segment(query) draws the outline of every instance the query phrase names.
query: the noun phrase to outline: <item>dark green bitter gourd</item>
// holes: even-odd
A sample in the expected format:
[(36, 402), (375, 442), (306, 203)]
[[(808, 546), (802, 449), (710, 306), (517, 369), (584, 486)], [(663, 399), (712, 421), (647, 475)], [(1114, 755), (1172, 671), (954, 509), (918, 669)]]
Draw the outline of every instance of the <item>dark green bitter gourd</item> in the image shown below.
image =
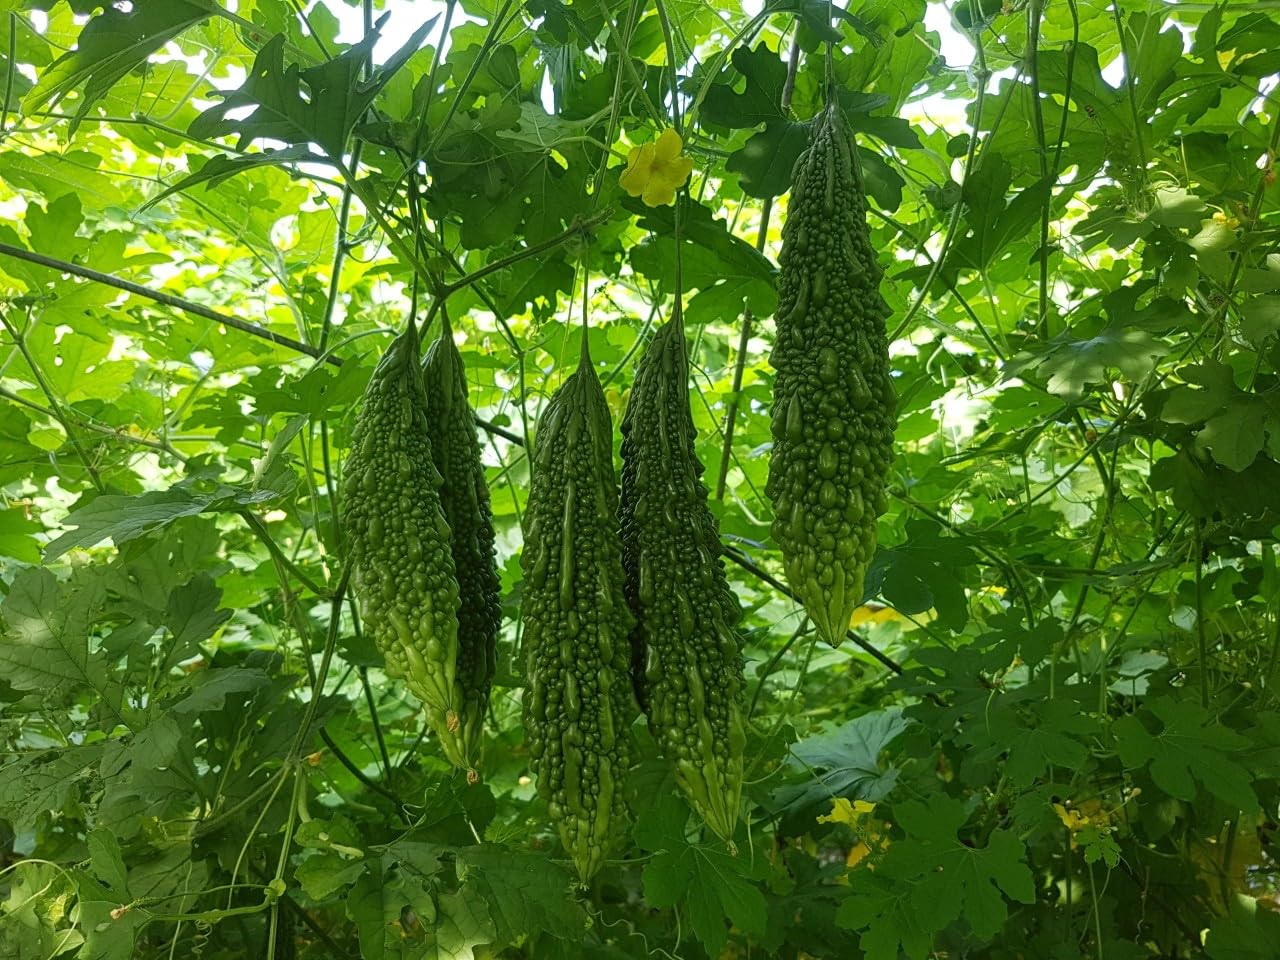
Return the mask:
[(522, 615), (528, 670), (523, 716), (538, 788), (584, 883), (603, 864), (626, 813), (623, 794), (630, 757), (630, 724), (636, 712), (629, 681), (629, 634), (633, 624), (624, 593), (617, 511), (618, 495), (612, 455), (612, 424), (602, 387), (584, 351), (582, 361), (548, 403), (539, 421), (532, 485), (524, 519)]
[(741, 701), (744, 684), (740, 640), (734, 628), (741, 611), (723, 573), (718, 525), (707, 504), (707, 491), (700, 479), (704, 469), (695, 452), (696, 434), (689, 405), (688, 363), (682, 323), (674, 319), (658, 331), (639, 365), (623, 420), (621, 522), (627, 598), (638, 625), (633, 632), (633, 668), (640, 698), (662, 752), (674, 764), (677, 780), (693, 807), (716, 834), (730, 841), (737, 823), (743, 775), (744, 732)]
[(457, 677), (461, 698), (457, 708), (459, 722), (455, 737), (459, 753), (474, 778), (495, 664), (496, 639), (501, 625), (500, 583), (494, 552), (495, 536), (474, 413), (468, 401), (466, 376), (462, 358), (454, 342), (448, 318), (444, 314), (442, 335), (429, 347), (422, 367), (426, 399), (425, 411), (434, 465), (444, 480), (439, 492), (443, 513), (450, 530), (451, 551), (459, 587)]
[(394, 339), (371, 377), (353, 431), (351, 452), (345, 464), (341, 521), (347, 537), (354, 586), (368, 631), (385, 659), (389, 675), (403, 678), (410, 691), (424, 704), (430, 724), (450, 761), (463, 766), (457, 743), (459, 691), (456, 679), (459, 591), (450, 545), (450, 533), (440, 502), (441, 477), (434, 464), (425, 417), (426, 402), (416, 330), (411, 329)]
[(795, 164), (782, 248), (776, 340), (771, 362), (776, 371), (772, 411), (773, 446), (766, 491), (774, 506), (773, 537), (781, 548), (786, 574), (821, 636), (834, 646), (845, 636), (852, 613), (862, 600), (865, 572), (875, 550), (877, 517), (886, 509), (885, 483), (892, 455), (895, 397), (890, 375), (885, 323), (890, 311), (879, 291), (881, 274), (865, 222), (866, 206), (849, 127), (834, 103), (816, 119), (810, 142)]

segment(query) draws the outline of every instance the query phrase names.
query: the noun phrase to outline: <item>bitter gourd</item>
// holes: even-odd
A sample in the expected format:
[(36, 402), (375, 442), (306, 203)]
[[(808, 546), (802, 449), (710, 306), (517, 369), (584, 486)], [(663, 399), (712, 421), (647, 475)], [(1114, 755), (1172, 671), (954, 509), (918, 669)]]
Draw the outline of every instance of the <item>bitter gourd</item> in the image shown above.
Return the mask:
[(460, 592), (456, 675), (461, 697), (458, 707), (459, 726), (453, 735), (460, 755), (474, 778), (494, 669), (496, 640), (501, 623), (500, 582), (496, 566), (492, 517), (473, 411), (468, 402), (466, 376), (462, 357), (455, 344), (447, 314), (442, 312), (442, 333), (427, 351), (423, 366), (426, 403), (425, 410), (434, 465), (444, 480), (439, 492), (444, 516), (450, 530), (450, 546)]
[(895, 397), (890, 375), (885, 327), (889, 309), (879, 291), (881, 274), (865, 222), (866, 206), (849, 127), (834, 102), (816, 119), (809, 144), (796, 163), (783, 238), (775, 344), (771, 359), (775, 372), (772, 412), (773, 445), (766, 491), (774, 506), (773, 537), (781, 548), (786, 574), (821, 636), (834, 646), (845, 636), (852, 613), (862, 600), (865, 572), (875, 550), (877, 517), (885, 510), (885, 482), (892, 455)]
[(425, 419), (426, 404), (417, 334), (412, 328), (394, 339), (371, 376), (353, 430), (351, 452), (345, 464), (341, 521), (347, 538), (354, 585), (367, 629), (384, 658), (389, 675), (404, 678), (409, 690), (423, 702), (429, 722), (450, 760), (462, 766), (464, 760), (457, 751), (459, 693), (455, 675), (457, 651), (459, 592), (450, 545), (450, 533), (440, 503), (441, 477), (434, 464)]
[(623, 421), (621, 523), (627, 598), (638, 624), (632, 634), (634, 675), (651, 729), (665, 756), (673, 763), (678, 783), (696, 811), (714, 832), (730, 841), (736, 826), (743, 773), (744, 733), (741, 700), (744, 683), (740, 641), (734, 628), (741, 612), (723, 574), (718, 524), (707, 505), (702, 466), (695, 453), (695, 431), (688, 398), (688, 362), (682, 322), (675, 318), (660, 329), (648, 347), (636, 373)]
[(523, 718), (538, 788), (584, 883), (602, 865), (625, 813), (623, 792), (630, 754), (630, 723), (636, 712), (628, 678), (629, 633), (633, 625), (624, 594), (617, 513), (618, 495), (612, 455), (612, 422), (602, 388), (585, 352), (577, 369), (556, 392), (540, 417), (531, 489), (524, 519), (522, 619), (528, 666)]

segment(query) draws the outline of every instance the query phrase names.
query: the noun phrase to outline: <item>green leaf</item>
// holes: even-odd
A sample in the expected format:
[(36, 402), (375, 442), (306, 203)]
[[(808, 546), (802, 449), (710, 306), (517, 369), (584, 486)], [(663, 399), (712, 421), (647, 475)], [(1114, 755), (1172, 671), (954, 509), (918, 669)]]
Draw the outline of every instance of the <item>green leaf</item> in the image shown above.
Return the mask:
[(137, 934), (148, 921), (144, 912), (132, 910), (116, 915), (123, 903), (86, 875), (80, 880), (76, 917), (80, 928), (84, 933), (85, 942), (77, 956), (79, 960), (134, 960)]
[(167, 187), (147, 200), (139, 209), (139, 213), (144, 212), (168, 196), (186, 191), (202, 183), (210, 190), (234, 176), (253, 169), (303, 162), (324, 162), (325, 158), (314, 154), (305, 144), (296, 144), (282, 149), (267, 149), (262, 152), (230, 156), (216, 155), (210, 157), (194, 172)]
[(126, 901), (129, 896), (127, 880), (127, 871), (119, 843), (114, 833), (103, 826), (90, 831), (86, 841), (90, 854), (91, 867), (96, 877), (105, 885), (112, 895)]
[[(0, 902), (0, 913), (7, 922), (0, 926), (0, 947), (11, 951), (9, 955), (20, 960), (43, 960), (77, 949), (83, 942), (83, 935), (71, 926), (67, 908), (75, 893), (72, 877), (55, 863), (38, 860), (24, 860), (13, 863), (7, 900)], [(6, 937), (8, 931), (14, 939)]]
[(1229, 915), (1215, 918), (1208, 931), (1204, 944), (1207, 955), (1213, 960), (1269, 960), (1275, 956), (1276, 943), (1280, 941), (1280, 916), (1270, 909), (1260, 906), (1258, 900), (1247, 896), (1238, 895), (1232, 898)]
[[(1157, 697), (1148, 701), (1142, 715), (1123, 716), (1113, 724), (1113, 732), (1121, 760), (1128, 769), (1148, 768), (1156, 785), (1173, 797), (1189, 801), (1196, 797), (1196, 783), (1232, 808), (1251, 813), (1260, 809), (1248, 770), (1231, 757), (1249, 747), (1248, 739), (1220, 724), (1206, 711), (1191, 701)], [(1159, 728), (1152, 733), (1147, 723)]]
[(1255, 297), (1245, 302), (1241, 309), (1241, 330), (1246, 338), (1256, 347), (1261, 347), (1268, 338), (1280, 331), (1280, 296), (1273, 295)]
[(787, 121), (773, 121), (763, 131), (752, 135), (741, 148), (730, 155), (725, 164), (727, 170), (738, 175), (740, 187), (751, 197), (769, 198), (789, 192), (794, 164), (808, 144), (808, 130), (805, 125)]
[(1172, 389), (1161, 407), (1161, 417), (1165, 422), (1179, 424), (1193, 424), (1203, 422), (1211, 417), (1241, 392), (1234, 383), (1234, 373), (1229, 366), (1213, 359), (1209, 359), (1199, 364), (1183, 368), (1178, 372), (1183, 380), (1200, 388), (1196, 389), (1190, 386), (1183, 386)]
[(1013, 358), (1006, 366), (1006, 374), (1011, 377), (1033, 370), (1047, 378), (1047, 387), (1052, 393), (1069, 398), (1077, 398), (1083, 395), (1087, 386), (1108, 381), (1111, 370), (1116, 370), (1129, 381), (1138, 382), (1153, 370), (1157, 361), (1169, 353), (1170, 348), (1146, 331), (1131, 328), (1122, 323), (1114, 323), (1104, 327), (1092, 336), (1082, 336), (1075, 331), (1064, 331), (1047, 344)]
[(976, 563), (976, 557), (966, 541), (958, 537), (944, 535), (941, 527), (929, 520), (912, 520), (907, 523), (905, 541), (892, 548), (878, 551), (868, 573), (865, 592), (868, 597), (881, 593), (889, 604), (904, 613), (915, 614), (934, 609), (940, 624), (951, 630), (960, 631), (968, 621), (968, 600), (958, 572)]
[(762, 933), (766, 914), (766, 901), (759, 889), (746, 878), (743, 857), (734, 858), (716, 848), (672, 843), (671, 848), (660, 851), (646, 865), (642, 874), (646, 901), (658, 908), (682, 908), (686, 911), (695, 934), (711, 956), (719, 956), (728, 940), (727, 919), (747, 935)]
[[(379, 36), (379, 24), (362, 40), (328, 62), (299, 71), (297, 64), (284, 64), (284, 34), (273, 36), (259, 51), (245, 83), (194, 120), (188, 129), (193, 138), (206, 139), (235, 134), (240, 148), (258, 139), (278, 140), (293, 145), (318, 144), (330, 159), (341, 158), (349, 132), (397, 70), (416, 52), (437, 18), (432, 17), (416, 30), (369, 81), (359, 79), (361, 70)], [(227, 115), (243, 108), (253, 108), (244, 119), (232, 119)]]
[(493, 844), (460, 848), (456, 854), (459, 879), (464, 883), (464, 891), (474, 891), (487, 905), (500, 942), (513, 943), (532, 932), (544, 931), (559, 938), (576, 941), (582, 937), (589, 924), (588, 915), (571, 893), (572, 882), (568, 873), (545, 858)]
[(112, 177), (98, 171), (104, 165), (102, 156), (87, 151), (75, 150), (57, 154), (45, 154), (37, 158), (15, 150), (0, 152), (0, 178), (11, 184), (28, 189), (50, 199), (74, 193), (85, 206), (97, 209), (122, 202), (124, 195)]
[(199, 644), (210, 637), (232, 617), (232, 611), (218, 608), (222, 592), (208, 575), (202, 574), (171, 592), (163, 624), (170, 632), (172, 640), (164, 659), (164, 665), (175, 664), (198, 652)]
[(1196, 438), (1197, 445), (1209, 451), (1217, 462), (1231, 470), (1240, 471), (1248, 467), (1255, 459), (1264, 446), (1270, 420), (1270, 412), (1265, 403), (1242, 402), (1234, 404), (1221, 414), (1207, 422)]
[(961, 740), (974, 746), (974, 760), (991, 761), (1006, 755), (1005, 772), (1012, 784), (1021, 787), (1029, 787), (1056, 767), (1072, 770), (1081, 769), (1088, 758), (1087, 744), (1098, 731), (1098, 721), (1080, 713), (1078, 704), (1065, 698), (1027, 704), (1022, 710), (1001, 701), (993, 704), (984, 724), (973, 726)]
[[(850, 875), (854, 896), (842, 905), (836, 922), (866, 931), (861, 943), (870, 956), (890, 956), (900, 943), (910, 957), (924, 957), (931, 934), (963, 916), (976, 936), (985, 940), (996, 936), (1008, 916), (1006, 898), (1023, 903), (1035, 902), (1035, 887), (1032, 874), (1025, 862), (1025, 846), (1012, 831), (1000, 829), (990, 832), (983, 847), (963, 841), (957, 836), (969, 817), (969, 805), (941, 794), (922, 801), (910, 801), (894, 806), (895, 818), (908, 837), (890, 844), (873, 877), (860, 870)], [(909, 904), (921, 921), (900, 926)], [(856, 903), (863, 889), (872, 895), (866, 904)], [(884, 880), (894, 881), (899, 893), (885, 888)]]
[(194, 673), (190, 679), (190, 692), (171, 706), (170, 711), (178, 717), (195, 717), (202, 713), (226, 710), (226, 699), (233, 694), (253, 694), (271, 686), (271, 677), (262, 669), (243, 667), (218, 668), (214, 667)]
[(13, 505), (5, 509), (0, 509), (0, 555), (27, 564), (35, 564), (40, 562), (40, 548), (34, 536), (43, 531), (43, 526), (35, 520), (29, 518), (22, 506)]
[(715, 83), (709, 87), (703, 100), (702, 115), (707, 122), (732, 129), (748, 128), (776, 121), (790, 122), (781, 109), (781, 95), (786, 82), (787, 64), (762, 41), (753, 49), (739, 47), (734, 50), (730, 59), (733, 69), (745, 79), (745, 89), (738, 93), (730, 82)]
[(787, 767), (801, 782), (776, 788), (772, 796), (777, 809), (795, 817), (816, 816), (820, 808), (827, 809), (831, 800), (838, 797), (876, 802), (887, 796), (897, 780), (898, 771), (894, 768), (881, 769), (879, 757), (886, 747), (909, 726), (900, 709), (892, 708), (861, 715), (832, 730), (811, 736), (792, 746)]
[(655, 770), (663, 779), (663, 785), (643, 808), (634, 828), (635, 841), (646, 850), (656, 851), (642, 873), (646, 901), (655, 907), (676, 909), (687, 915), (696, 935), (711, 956), (719, 956), (728, 938), (726, 918), (747, 935), (762, 933), (766, 909), (764, 898), (752, 880), (755, 866), (744, 852), (736, 857), (725, 852), (721, 844), (690, 844), (685, 837), (685, 827), (691, 814), (683, 800), (668, 788), (665, 770)]
[(361, 397), (371, 371), (367, 365), (353, 361), (345, 363), (335, 371), (322, 364), (317, 364), (298, 377), (287, 377), (280, 383), (274, 370), (253, 378), (255, 389), (255, 412), (268, 417), (278, 414), (305, 414), (313, 420), (338, 418), (348, 413)]
[(276, 469), (267, 476), (256, 478), (252, 489), (208, 481), (217, 474), (210, 468), (201, 467), (167, 490), (151, 491), (136, 496), (100, 495), (84, 506), (70, 512), (63, 523), (76, 529), (67, 531), (47, 545), (44, 556), (46, 562), (50, 562), (76, 547), (90, 547), (109, 539), (118, 545), (163, 528), (182, 518), (196, 515), (208, 510), (238, 511), (245, 507), (270, 502), (288, 492), (295, 480), (292, 469)]
[(354, 860), (332, 851), (319, 851), (306, 858), (295, 868), (295, 876), (307, 896), (315, 900), (327, 900), (343, 888), (359, 879), (367, 867), (363, 860)]
[(90, 19), (80, 32), (75, 49), (65, 54), (44, 70), (24, 101), (24, 111), (29, 113), (65, 97), (72, 89), (83, 87), (69, 131), (71, 136), (92, 105), (106, 95), (118, 81), (179, 34), (213, 15), (218, 9), (208, 0), (136, 0), (127, 7), (105, 6), (102, 13)]
[(51, 562), (75, 547), (90, 547), (110, 538), (118, 545), (163, 527), (182, 517), (195, 516), (207, 508), (210, 501), (203, 497), (195, 497), (182, 489), (147, 492), (134, 497), (111, 495), (99, 496), (87, 505), (72, 511), (64, 520), (64, 525), (75, 528), (52, 540), (45, 549), (44, 562)]
[(841, 903), (836, 913), (835, 922), (843, 928), (862, 931), (859, 944), (867, 960), (898, 960), (904, 953), (909, 960), (923, 960), (930, 955), (934, 933), (940, 928), (929, 912), (918, 913), (910, 900), (910, 887), (896, 885), (871, 877), (860, 877), (854, 892)]
[(953, 245), (947, 266), (962, 266), (985, 271), (1011, 243), (1022, 238), (1028, 229), (1040, 216), (1042, 207), (1049, 197), (1049, 184), (1040, 181), (1019, 192), (1005, 203), (1011, 180), (1011, 164), (1004, 156), (998, 154), (988, 158), (962, 186), (962, 198), (965, 205), (965, 220), (969, 228), (968, 234)]
[(94, 780), (103, 752), (103, 744), (95, 743), (53, 750), (16, 758), (0, 766), (0, 814), (19, 828), (32, 826), (39, 817), (47, 812), (61, 811), (71, 798), (79, 793), (83, 783)]
[(1170, 490), (1175, 506), (1197, 517), (1208, 518), (1216, 514), (1236, 520), (1272, 517), (1268, 529), (1280, 518), (1280, 464), (1266, 457), (1259, 457), (1244, 470), (1236, 472), (1211, 462), (1200, 461), (1190, 450), (1181, 450), (1177, 455), (1157, 460), (1151, 467), (1151, 483), (1154, 490)]
[(441, 894), (436, 898), (437, 914), (435, 922), (427, 932), (424, 945), (426, 950), (420, 955), (428, 960), (475, 960), (477, 953), (474, 948), (494, 941), (494, 930), (483, 902), (467, 895), (465, 891)]
[[(725, 313), (740, 314), (744, 300), (756, 316), (769, 316), (776, 309), (775, 270), (765, 257), (744, 241), (729, 232), (724, 222), (713, 217), (709, 208), (681, 196), (677, 202), (682, 205), (681, 235), (682, 281), (686, 292), (696, 288), (701, 292), (689, 300), (686, 318), (690, 324), (723, 320)], [(648, 208), (630, 199), (623, 205), (641, 216), (639, 227), (652, 231), (652, 235), (631, 249), (630, 259), (634, 269), (659, 283), (664, 290), (675, 289), (675, 252), (673, 208)]]
[(423, 929), (432, 927), (436, 920), (436, 905), (419, 878), (400, 874), (384, 877), (382, 870), (372, 869), (365, 872), (355, 883), (345, 900), (347, 914), (354, 922), (358, 931), (361, 957), (365, 960), (389, 960), (422, 956), (421, 950), (413, 950), (413, 941), (421, 938)]
[(109, 676), (103, 654), (90, 648), (90, 631), (104, 605), (105, 593), (102, 579), (92, 576), (81, 577), (69, 584), (60, 583), (49, 569), (27, 568), (17, 576), (0, 610), (5, 629), (0, 636), (0, 659), (7, 682), (19, 690), (40, 691), (43, 696), (57, 698), (85, 690), (92, 690), (107, 704), (118, 710), (122, 695), (120, 688)]
[(1091, 864), (1101, 861), (1109, 868), (1117, 867), (1121, 858), (1121, 848), (1109, 831), (1093, 826), (1089, 826), (1080, 830), (1074, 839), (1082, 848), (1085, 862)]

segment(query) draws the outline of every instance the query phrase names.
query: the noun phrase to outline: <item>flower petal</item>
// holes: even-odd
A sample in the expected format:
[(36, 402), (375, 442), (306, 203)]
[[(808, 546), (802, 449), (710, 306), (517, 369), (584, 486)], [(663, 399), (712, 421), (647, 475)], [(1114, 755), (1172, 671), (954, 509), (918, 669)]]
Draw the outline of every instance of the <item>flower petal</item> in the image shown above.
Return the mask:
[(668, 162), (678, 158), (683, 147), (682, 139), (674, 128), (669, 127), (662, 132), (657, 139), (655, 145), (656, 154), (659, 160)]
[(682, 187), (687, 182), (693, 167), (693, 159), (688, 157), (679, 157), (664, 165), (660, 173), (661, 177), (675, 189)]
[(627, 166), (619, 179), (620, 186), (631, 196), (637, 197), (642, 195), (652, 176), (653, 171), (654, 149), (653, 144), (645, 144), (638, 147), (633, 147), (628, 156)]
[(653, 177), (645, 188), (643, 195), (643, 202), (648, 206), (653, 207), (673, 204), (675, 197), (675, 189), (670, 183), (666, 182), (660, 177)]

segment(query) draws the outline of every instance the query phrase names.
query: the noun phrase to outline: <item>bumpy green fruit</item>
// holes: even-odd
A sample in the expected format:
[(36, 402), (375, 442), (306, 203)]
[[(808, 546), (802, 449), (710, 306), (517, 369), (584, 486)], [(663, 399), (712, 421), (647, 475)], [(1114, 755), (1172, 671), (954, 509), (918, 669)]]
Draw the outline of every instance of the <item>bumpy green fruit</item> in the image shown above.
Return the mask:
[(425, 411), (434, 465), (444, 480), (440, 490), (443, 513), (450, 530), (450, 547), (459, 586), (457, 677), (461, 698), (457, 708), (459, 724), (454, 736), (459, 754), (471, 772), (476, 767), (495, 664), (496, 640), (501, 623), (500, 584), (494, 553), (494, 531), (474, 413), (468, 402), (465, 369), (446, 316), (441, 336), (429, 347), (423, 366), (426, 401)]
[(719, 836), (730, 840), (737, 824), (743, 774), (744, 733), (741, 702), (744, 683), (740, 641), (733, 627), (741, 612), (724, 576), (717, 521), (708, 508), (688, 394), (688, 362), (682, 324), (672, 320), (657, 332), (639, 365), (623, 421), (621, 521), (627, 599), (638, 624), (632, 635), (634, 674), (641, 702), (663, 753), (675, 766), (677, 781), (699, 815)]
[(862, 601), (865, 573), (876, 546), (876, 520), (886, 507), (884, 487), (892, 455), (895, 397), (890, 375), (885, 325), (889, 310), (879, 291), (881, 272), (865, 226), (866, 203), (854, 157), (851, 133), (837, 105), (831, 105), (816, 119), (810, 143), (795, 165), (782, 249), (775, 347), (770, 360), (776, 371), (772, 412), (773, 447), (766, 491), (774, 506), (773, 537), (781, 548), (787, 577), (822, 637), (835, 646), (845, 636), (853, 611)]
[(539, 421), (532, 485), (524, 519), (522, 622), (528, 662), (528, 684), (524, 704), (525, 727), (538, 788), (584, 883), (603, 864), (626, 813), (623, 792), (630, 754), (630, 724), (636, 712), (628, 677), (629, 653), (628, 636), (633, 624), (624, 595), (617, 512), (618, 495), (612, 455), (612, 421), (599, 380), (585, 357), (548, 403)]
[(371, 377), (354, 428), (351, 453), (345, 464), (341, 521), (347, 537), (354, 586), (369, 633), (386, 660), (388, 674), (403, 678), (412, 693), (424, 703), (429, 721), (451, 762), (465, 764), (457, 749), (459, 689), (456, 681), (459, 593), (450, 546), (450, 532), (440, 504), (441, 477), (434, 465), (424, 413), (426, 406), (417, 336), (412, 330), (394, 339)]

